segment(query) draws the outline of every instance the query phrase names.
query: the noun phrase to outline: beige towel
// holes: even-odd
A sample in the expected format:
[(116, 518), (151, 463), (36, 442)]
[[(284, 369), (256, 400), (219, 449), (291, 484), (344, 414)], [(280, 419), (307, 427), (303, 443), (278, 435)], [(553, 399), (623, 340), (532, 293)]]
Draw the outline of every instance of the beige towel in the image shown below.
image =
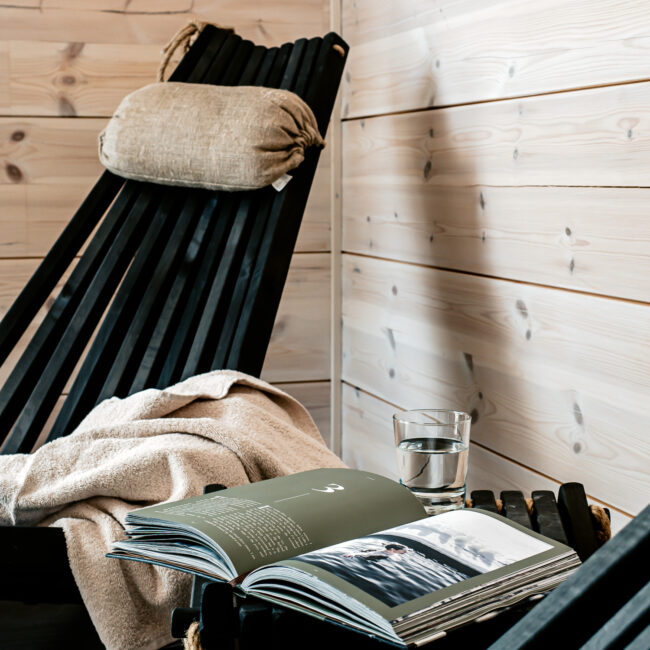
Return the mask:
[(193, 377), (165, 390), (150, 389), (123, 399), (112, 398), (98, 405), (71, 435), (46, 444), (31, 455), (0, 456), (0, 525), (48, 525), (64, 528), (71, 569), (99, 636), (110, 650), (157, 648), (171, 641), (169, 626), (171, 609), (188, 604), (191, 579), (187, 574), (138, 563), (104, 558), (114, 540), (123, 537), (125, 514), (138, 507), (200, 494), (205, 484), (217, 482), (232, 486), (313, 468), (345, 466), (324, 444), (308, 412), (293, 398), (261, 380), (231, 371), (217, 371)]

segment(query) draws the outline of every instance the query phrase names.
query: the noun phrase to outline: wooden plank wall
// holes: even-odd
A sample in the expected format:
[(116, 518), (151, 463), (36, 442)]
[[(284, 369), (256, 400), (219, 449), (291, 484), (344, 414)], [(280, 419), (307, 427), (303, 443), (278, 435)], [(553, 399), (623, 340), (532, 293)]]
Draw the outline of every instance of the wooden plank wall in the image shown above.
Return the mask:
[(457, 407), (473, 414), (469, 486), (530, 490), (574, 480), (584, 483), (590, 497), (613, 508), (616, 528), (645, 506), (650, 498), (650, 142), (650, 10), (645, 0), (540, 0), (428, 0), (400, 1), (343, 0), (343, 35), (352, 46), (343, 88), (342, 305), (343, 455), (354, 466), (394, 473), (390, 412), (398, 408)]
[[(329, 0), (289, 0), (234, 2), (230, 0), (172, 0), (162, 3), (149, 0), (27, 0), (0, 5), (0, 319), (102, 171), (97, 158), (96, 138), (124, 94), (155, 80), (161, 48), (179, 28), (194, 18), (233, 27), (244, 37), (268, 46), (329, 32)], [(329, 438), (330, 368), (330, 153), (326, 148), (314, 184), (262, 376), (289, 391), (309, 407), (325, 437)], [(7, 375), (6, 366), (1, 372), (0, 381)]]

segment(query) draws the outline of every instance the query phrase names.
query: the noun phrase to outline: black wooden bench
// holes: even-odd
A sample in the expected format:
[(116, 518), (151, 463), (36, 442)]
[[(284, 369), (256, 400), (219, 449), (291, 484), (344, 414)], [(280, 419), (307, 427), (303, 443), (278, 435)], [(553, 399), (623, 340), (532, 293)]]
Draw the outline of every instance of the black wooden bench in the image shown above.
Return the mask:
[[(104, 172), (0, 324), (0, 364), (4, 363), (39, 310), (94, 232), (59, 294), (0, 392), (0, 453), (30, 453), (89, 342), (93, 341), (49, 434), (48, 441), (69, 434), (95, 405), (112, 395), (125, 396), (148, 387), (164, 387), (201, 372), (224, 367), (260, 375), (320, 151), (312, 147), (281, 193), (270, 187), (250, 192), (222, 193), (128, 181)], [(206, 26), (169, 79), (176, 81), (228, 85), (255, 85), (283, 88), (299, 94), (313, 110), (322, 135), (327, 129), (349, 48), (335, 33), (267, 49), (228, 31)], [(0, 529), (0, 601), (43, 603), (81, 603), (81, 599), (69, 569), (61, 529), (14, 527)], [(13, 638), (6, 630), (15, 622), (15, 608), (1, 620), (0, 647), (36, 647), (19, 630)], [(32, 609), (27, 626), (37, 630), (42, 607)]]
[[(390, 643), (368, 637), (332, 622), (324, 622), (253, 597), (244, 598), (234, 594), (231, 585), (204, 579), (195, 579), (191, 607), (175, 609), (172, 618), (172, 634), (177, 638), (184, 637), (193, 620), (199, 622), (198, 634), (203, 650), (248, 650), (279, 648), (286, 650), (305, 648), (353, 648), (357, 650), (380, 650), (394, 647)], [(581, 483), (567, 483), (560, 487), (557, 497), (550, 491), (534, 491), (528, 501), (520, 491), (503, 490), (497, 499), (492, 491), (480, 490), (472, 492), (468, 505), (496, 512), (524, 526), (571, 546), (585, 562), (605, 543), (609, 535), (608, 525), (595, 516)], [(422, 646), (434, 650), (481, 649), (493, 644), (500, 650), (515, 648), (551, 648), (547, 633), (543, 644), (517, 645), (526, 636), (522, 630), (530, 628), (520, 622), (529, 613), (536, 622), (537, 600), (532, 600), (503, 611), (493, 619), (467, 625), (451, 632), (445, 637)], [(616, 610), (614, 605), (603, 608), (609, 616), (576, 622), (586, 639), (588, 630), (598, 630)], [(626, 578), (619, 578), (616, 585), (620, 591), (618, 602), (622, 602), (632, 594), (623, 586)], [(608, 547), (607, 558), (617, 558), (621, 546), (618, 542)], [(591, 562), (581, 576), (589, 576), (593, 565), (602, 566), (601, 560)], [(549, 612), (564, 611), (566, 597), (561, 607), (544, 605)], [(604, 577), (598, 584), (601, 593), (607, 589), (607, 582)], [(206, 486), (207, 493), (218, 490), (224, 486)], [(646, 530), (650, 521), (650, 508), (646, 514)], [(574, 590), (570, 592), (576, 600), (582, 595)], [(642, 516), (635, 526), (644, 527)], [(516, 625), (519, 633), (507, 632)], [(603, 576), (609, 575), (610, 571), (601, 569)], [(640, 549), (636, 548), (635, 552), (638, 561)], [(635, 588), (636, 582), (630, 582), (631, 588)], [(580, 647), (569, 644), (561, 647)], [(584, 603), (577, 609), (584, 610)]]

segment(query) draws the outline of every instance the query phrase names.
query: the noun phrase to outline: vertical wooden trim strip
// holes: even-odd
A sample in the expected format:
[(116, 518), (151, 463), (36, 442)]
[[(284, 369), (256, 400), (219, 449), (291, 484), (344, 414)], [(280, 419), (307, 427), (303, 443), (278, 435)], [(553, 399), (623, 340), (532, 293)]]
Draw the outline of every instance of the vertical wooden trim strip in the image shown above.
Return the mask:
[[(341, 355), (342, 351), (341, 338), (342, 301), (341, 296), (342, 281), (341, 274), (342, 238), (342, 214), (341, 187), (342, 183), (341, 168), (342, 159), (341, 92), (342, 84), (337, 96), (332, 114), (328, 146), (331, 150), (330, 209), (330, 261), (331, 265), (330, 286), (331, 344), (330, 351), (330, 410), (331, 424), (330, 445), (335, 454), (340, 456), (342, 452), (342, 382)], [(340, 34), (342, 29), (341, 8), (342, 0), (330, 0), (330, 30)]]

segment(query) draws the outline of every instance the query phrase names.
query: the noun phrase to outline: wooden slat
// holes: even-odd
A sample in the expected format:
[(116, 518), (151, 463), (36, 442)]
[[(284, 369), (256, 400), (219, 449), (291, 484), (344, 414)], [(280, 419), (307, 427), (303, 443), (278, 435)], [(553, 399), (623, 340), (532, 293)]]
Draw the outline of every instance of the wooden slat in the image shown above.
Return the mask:
[(648, 186), (650, 175), (650, 129), (646, 126), (650, 115), (650, 82), (543, 96), (350, 121), (344, 123), (344, 178), (372, 178), (377, 186), (394, 182), (395, 177), (407, 176), (415, 185), (460, 186), (487, 184), (513, 186), (527, 185), (586, 186)]
[[(275, 382), (324, 380), (329, 378), (329, 254), (296, 254), (292, 262), (269, 348), (263, 375), (264, 379)], [(27, 281), (37, 266), (39, 260), (0, 260), (0, 319), (19, 291)], [(43, 314), (39, 314), (8, 360), (0, 369), (0, 385), (3, 384), (35, 330), (35, 326), (42, 320)]]
[[(647, 79), (650, 75), (647, 53), (650, 43), (650, 14), (645, 0), (585, 0), (576, 3), (548, 0), (531, 4), (528, 0), (496, 2), (430, 3), (427, 11), (418, 14), (411, 4), (391, 0), (377, 13), (367, 2), (349, 10), (344, 35), (359, 43), (353, 48), (343, 89), (344, 116), (351, 117), (536, 94), (566, 89)], [(371, 28), (358, 35), (359, 26), (370, 22)], [(379, 33), (382, 37), (366, 40)], [(397, 10), (396, 5), (408, 6)]]
[(41, 6), (20, 7), (13, 1), (0, 7), (0, 40), (26, 40), (59, 42), (126, 43), (165, 44), (179, 28), (194, 18), (236, 28), (238, 33), (262, 45), (276, 45), (305, 36), (322, 35), (327, 29), (328, 23), (322, 0), (281, 0), (277, 2), (239, 2), (235, 0), (201, 0), (193, 2), (174, 0), (171, 11), (162, 3), (151, 0), (132, 2), (124, 9), (125, 3), (112, 0), (87, 2), (83, 0), (48, 0)]
[[(397, 409), (389, 404), (347, 384), (343, 384), (343, 460), (352, 467), (375, 472), (397, 480), (392, 423), (392, 415)], [(505, 489), (521, 490), (527, 497), (535, 490), (544, 489), (553, 491), (557, 494), (559, 483), (475, 444), (471, 444), (467, 485), (469, 494), (472, 490), (484, 489), (491, 490), (498, 494)], [(612, 526), (615, 533), (628, 522), (630, 518), (612, 509)], [(590, 503), (604, 505), (590, 495)]]
[(293, 396), (307, 408), (315, 422), (326, 444), (331, 448), (330, 425), (330, 381), (324, 381), (322, 382), (301, 382), (285, 384), (275, 384), (281, 389)]
[(494, 276), (569, 288), (650, 302), (650, 221), (647, 216), (650, 205), (650, 188), (627, 188), (493, 187), (487, 186), (457, 187), (438, 187), (424, 183), (414, 170), (401, 170), (385, 182), (375, 182), (371, 177), (354, 175), (358, 167), (355, 150), (347, 149), (344, 202), (343, 249), (347, 251)]
[(406, 407), (457, 407), (474, 413), (473, 439), (561, 482), (576, 481), (583, 483), (589, 493), (626, 511), (637, 512), (645, 503), (650, 486), (646, 460), (650, 454), (647, 435), (650, 419), (645, 407), (650, 386), (650, 348), (646, 339), (650, 326), (649, 306), (368, 258), (345, 255), (343, 269), (343, 379)]
[[(51, 118), (0, 118), (0, 144), (0, 165), (0, 257), (43, 257), (103, 170), (97, 158), (97, 135), (106, 123), (105, 119), (86, 118), (71, 120)], [(297, 251), (329, 251), (329, 180), (331, 155), (326, 148), (321, 157), (296, 246)], [(6, 165), (13, 165), (18, 171), (12, 168), (10, 175)]]

